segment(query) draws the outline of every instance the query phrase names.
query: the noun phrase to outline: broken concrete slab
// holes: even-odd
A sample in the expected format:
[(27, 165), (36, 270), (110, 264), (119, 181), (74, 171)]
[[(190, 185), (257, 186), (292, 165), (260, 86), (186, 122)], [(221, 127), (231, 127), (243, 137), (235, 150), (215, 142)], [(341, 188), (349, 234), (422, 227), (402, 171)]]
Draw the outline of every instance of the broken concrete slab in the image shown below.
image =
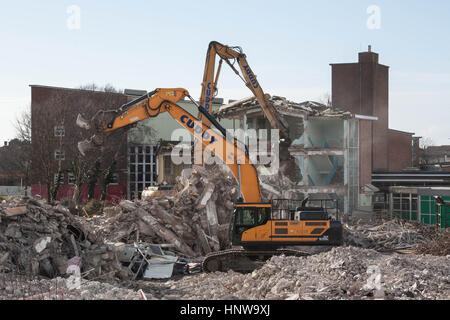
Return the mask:
[(12, 217), (26, 214), (27, 212), (27, 207), (25, 206), (19, 206), (21, 207), (7, 208), (5, 209), (5, 213), (6, 217)]
[(36, 252), (36, 253), (40, 253), (47, 248), (47, 246), (51, 241), (52, 240), (50, 236), (45, 236), (47, 237), (42, 237), (38, 239), (35, 241), (33, 246)]

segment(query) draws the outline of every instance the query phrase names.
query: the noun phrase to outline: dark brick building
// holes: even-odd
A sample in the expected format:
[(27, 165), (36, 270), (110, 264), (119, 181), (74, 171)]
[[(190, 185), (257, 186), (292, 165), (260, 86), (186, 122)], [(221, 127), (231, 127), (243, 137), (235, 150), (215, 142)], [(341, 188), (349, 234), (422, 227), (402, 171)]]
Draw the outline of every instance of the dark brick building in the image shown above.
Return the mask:
[[(379, 63), (379, 55), (371, 51), (370, 45), (368, 51), (359, 53), (359, 61), (355, 63), (332, 64), (332, 100), (333, 106), (357, 114), (372, 116), (379, 119), (367, 124), (359, 131), (371, 131), (361, 133), (361, 166), (371, 166), (371, 171), (398, 171), (412, 166), (412, 133), (389, 129), (389, 67)], [(371, 151), (365, 150), (369, 144)]]
[[(111, 165), (113, 157), (117, 160), (114, 183), (108, 186), (107, 200), (115, 201), (126, 196), (126, 173), (127, 169), (126, 148), (126, 134), (118, 133), (109, 137), (104, 147), (82, 159), (77, 149), (77, 142), (93, 135), (93, 130), (86, 131), (76, 126), (76, 120), (78, 113), (82, 113), (86, 118), (90, 118), (99, 110), (112, 110), (127, 102), (127, 96), (119, 93), (103, 92), (88, 90), (61, 88), (36, 85), (31, 85), (32, 152), (31, 175), (31, 188), (33, 196), (39, 195), (47, 199), (48, 192), (47, 188), (51, 179), (56, 179), (59, 166), (61, 166), (62, 172), (61, 184), (56, 199), (71, 199), (73, 195), (74, 183), (74, 177), (70, 171), (73, 160), (84, 161), (92, 166), (96, 160), (100, 161), (102, 170)], [(99, 198), (101, 191), (101, 176), (95, 191), (95, 198)], [(87, 198), (87, 184), (82, 187), (83, 198)]]

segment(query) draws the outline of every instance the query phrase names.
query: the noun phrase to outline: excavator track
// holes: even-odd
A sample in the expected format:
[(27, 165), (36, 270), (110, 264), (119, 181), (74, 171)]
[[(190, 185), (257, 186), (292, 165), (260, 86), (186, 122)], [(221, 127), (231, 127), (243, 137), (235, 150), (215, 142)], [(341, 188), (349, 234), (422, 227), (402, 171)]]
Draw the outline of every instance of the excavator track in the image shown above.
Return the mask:
[(308, 256), (312, 254), (306, 252), (292, 249), (284, 249), (286, 248), (271, 250), (247, 250), (240, 248), (242, 249), (230, 249), (209, 254), (205, 258), (202, 263), (202, 270), (205, 272), (226, 272), (230, 270), (242, 273), (248, 273), (262, 266), (270, 257), (278, 255), (295, 256), (301, 257), (302, 256)]

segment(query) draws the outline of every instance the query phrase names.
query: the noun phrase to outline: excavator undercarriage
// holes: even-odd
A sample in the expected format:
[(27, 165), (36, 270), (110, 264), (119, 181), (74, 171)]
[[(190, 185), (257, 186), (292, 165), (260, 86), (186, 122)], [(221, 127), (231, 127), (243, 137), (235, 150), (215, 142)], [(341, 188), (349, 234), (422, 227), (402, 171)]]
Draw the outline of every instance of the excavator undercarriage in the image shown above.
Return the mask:
[(205, 257), (202, 263), (202, 270), (205, 272), (227, 272), (231, 270), (242, 273), (248, 273), (259, 268), (269, 259), (274, 256), (280, 255), (301, 257), (311, 255), (307, 252), (288, 248), (260, 250), (250, 250), (243, 248), (235, 248), (212, 253)]

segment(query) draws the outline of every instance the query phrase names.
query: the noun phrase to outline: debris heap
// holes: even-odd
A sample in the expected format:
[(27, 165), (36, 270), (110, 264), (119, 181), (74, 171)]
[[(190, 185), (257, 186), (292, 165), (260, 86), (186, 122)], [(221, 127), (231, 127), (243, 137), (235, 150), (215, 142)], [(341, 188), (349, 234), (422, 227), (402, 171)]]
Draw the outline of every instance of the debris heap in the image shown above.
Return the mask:
[(380, 251), (403, 249), (414, 249), (423, 244), (429, 243), (433, 243), (436, 239), (439, 233), (435, 226), (431, 226), (417, 223), (408, 222), (396, 219), (371, 224), (361, 223), (346, 223), (344, 230), (344, 237), (346, 245), (352, 245), (364, 248), (374, 249)]
[[(297, 103), (289, 100), (284, 97), (276, 96), (272, 96), (270, 101), (277, 110), (282, 111), (292, 111), (306, 114), (310, 117), (316, 117), (323, 116), (330, 117), (349, 118), (353, 115), (351, 112), (342, 110), (338, 108), (333, 108), (322, 103), (312, 101), (308, 101)], [(223, 117), (234, 113), (248, 111), (255, 109), (261, 110), (259, 102), (255, 99), (243, 99), (245, 100), (235, 102), (221, 107), (215, 114), (216, 116)]]
[(216, 165), (208, 170), (201, 167), (195, 167), (191, 169), (185, 169), (177, 181), (173, 195), (158, 196), (144, 200), (134, 202), (126, 200), (121, 201), (117, 207), (106, 208), (104, 216), (91, 218), (86, 221), (99, 238), (106, 242), (120, 242), (131, 243), (141, 241), (145, 243), (174, 244), (177, 252), (187, 257), (197, 257), (229, 247), (228, 230), (233, 204), (237, 196), (237, 185), (230, 172), (225, 171), (222, 166)]
[[(139, 300), (143, 299), (143, 295), (139, 292), (103, 282), (93, 281), (82, 279), (78, 283), (68, 278), (57, 277), (53, 279), (47, 279), (9, 273), (0, 273), (0, 300), (95, 300)], [(144, 294), (145, 298), (150, 299), (154, 299), (150, 294)]]
[(61, 205), (53, 206), (31, 199), (15, 198), (7, 203), (3, 203), (0, 208), (0, 270), (13, 271), (34, 275), (43, 275), (51, 278), (55, 276), (65, 274), (68, 266), (67, 261), (72, 258), (81, 255), (84, 250), (97, 243), (97, 239), (73, 216), (67, 208)]
[(421, 254), (428, 254), (440, 256), (449, 256), (450, 254), (450, 229), (445, 229), (447, 230), (442, 230), (435, 241), (431, 241), (420, 245), (417, 249), (417, 252)]
[(187, 277), (178, 281), (167, 288), (166, 295), (174, 299), (191, 299), (195, 300), (212, 299), (277, 300), (281, 299), (294, 300), (318, 300), (407, 299), (450, 299), (450, 285), (448, 277), (450, 270), (450, 256), (443, 257), (412, 255), (386, 254), (379, 253), (373, 250), (353, 247), (337, 247), (327, 252), (307, 257), (296, 257), (274, 256), (260, 269), (254, 271), (250, 274), (240, 274), (230, 271), (226, 273), (200, 274), (194, 277)]

